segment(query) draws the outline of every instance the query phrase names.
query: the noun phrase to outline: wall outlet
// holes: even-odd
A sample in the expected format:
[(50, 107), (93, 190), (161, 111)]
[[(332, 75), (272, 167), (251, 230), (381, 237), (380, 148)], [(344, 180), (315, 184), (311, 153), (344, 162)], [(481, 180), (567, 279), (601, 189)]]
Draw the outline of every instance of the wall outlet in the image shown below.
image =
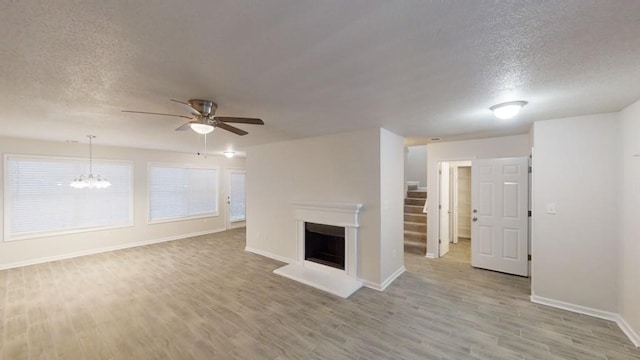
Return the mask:
[(547, 203), (546, 207), (547, 209), (547, 214), (557, 214), (556, 204), (554, 203)]

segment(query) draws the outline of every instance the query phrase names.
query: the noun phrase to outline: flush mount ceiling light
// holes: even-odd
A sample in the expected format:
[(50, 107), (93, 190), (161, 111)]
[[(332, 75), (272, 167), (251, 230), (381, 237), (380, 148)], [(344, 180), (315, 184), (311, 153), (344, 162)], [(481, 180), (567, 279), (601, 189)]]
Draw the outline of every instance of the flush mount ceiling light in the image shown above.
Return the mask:
[(223, 153), (225, 157), (230, 158), (234, 157), (235, 153), (235, 152), (231, 150), (226, 150), (228, 151), (224, 151)]
[(101, 189), (110, 187), (111, 183), (105, 178), (103, 178), (99, 175), (94, 176), (92, 173), (92, 139), (96, 137), (92, 135), (86, 135), (89, 139), (90, 146), (89, 169), (89, 173), (86, 177), (83, 173), (77, 178), (73, 180), (70, 184), (71, 187), (77, 189)]
[(194, 123), (190, 123), (190, 125), (191, 129), (195, 131), (196, 133), (204, 135), (208, 134), (214, 131), (214, 127), (212, 125), (203, 123), (193, 122)]
[(508, 102), (495, 105), (489, 108), (494, 114), (497, 118), (502, 119), (509, 119), (515, 117), (520, 111), (527, 103), (526, 101), (511, 101), (513, 102)]

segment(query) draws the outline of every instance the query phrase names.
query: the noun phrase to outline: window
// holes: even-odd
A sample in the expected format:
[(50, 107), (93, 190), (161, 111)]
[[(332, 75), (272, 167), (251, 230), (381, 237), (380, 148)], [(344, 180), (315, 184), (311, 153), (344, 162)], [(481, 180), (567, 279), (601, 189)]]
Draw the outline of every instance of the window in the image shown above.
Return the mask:
[(218, 170), (211, 168), (194, 168), (157, 165), (149, 165), (149, 217), (150, 221), (179, 220), (187, 218), (214, 216), (218, 216)]
[(230, 175), (230, 185), (229, 196), (230, 200), (229, 209), (229, 221), (233, 222), (236, 221), (241, 221), (245, 220), (245, 173), (236, 172), (232, 172)]
[(5, 240), (14, 240), (124, 226), (133, 225), (132, 166), (130, 162), (94, 160), (93, 165), (94, 174), (100, 174), (108, 178), (112, 186), (105, 189), (76, 189), (69, 186), (72, 180), (89, 171), (86, 159), (76, 159), (15, 155), (5, 155)]

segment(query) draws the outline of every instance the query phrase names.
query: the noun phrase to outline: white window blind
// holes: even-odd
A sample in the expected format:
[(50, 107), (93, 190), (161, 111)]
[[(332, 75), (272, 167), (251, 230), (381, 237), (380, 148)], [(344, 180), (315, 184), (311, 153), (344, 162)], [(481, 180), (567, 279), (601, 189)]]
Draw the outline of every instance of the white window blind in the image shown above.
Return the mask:
[(87, 160), (15, 155), (6, 155), (5, 160), (6, 195), (5, 200), (5, 239), (12, 240), (101, 228), (132, 225), (132, 164), (127, 162), (103, 161), (93, 160), (93, 172), (108, 178), (112, 186), (105, 189), (76, 189), (69, 186), (70, 182), (81, 174), (88, 174), (88, 165)]
[(245, 220), (245, 180), (246, 176), (245, 173), (230, 173), (230, 213), (229, 215), (230, 221), (240, 221)]
[(216, 169), (175, 167), (158, 165), (149, 165), (149, 196), (150, 220), (177, 219), (182, 218), (218, 215), (218, 173)]

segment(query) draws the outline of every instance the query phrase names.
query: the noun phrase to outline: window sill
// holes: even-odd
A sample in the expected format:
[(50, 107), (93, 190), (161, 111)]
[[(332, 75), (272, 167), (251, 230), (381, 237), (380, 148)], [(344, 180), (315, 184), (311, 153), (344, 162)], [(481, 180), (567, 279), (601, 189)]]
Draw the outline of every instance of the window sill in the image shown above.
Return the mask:
[(5, 234), (4, 242), (9, 242), (41, 238), (61, 236), (68, 235), (91, 232), (99, 231), (103, 231), (126, 228), (133, 227), (134, 223), (133, 222), (123, 225), (116, 225), (99, 227), (87, 228), (74, 229), (54, 231), (27, 233), (16, 235)]
[(153, 220), (148, 220), (146, 224), (151, 225), (166, 223), (183, 221), (196, 220), (202, 219), (220, 217), (219, 212), (214, 213), (202, 215), (185, 217), (181, 217), (165, 218)]

